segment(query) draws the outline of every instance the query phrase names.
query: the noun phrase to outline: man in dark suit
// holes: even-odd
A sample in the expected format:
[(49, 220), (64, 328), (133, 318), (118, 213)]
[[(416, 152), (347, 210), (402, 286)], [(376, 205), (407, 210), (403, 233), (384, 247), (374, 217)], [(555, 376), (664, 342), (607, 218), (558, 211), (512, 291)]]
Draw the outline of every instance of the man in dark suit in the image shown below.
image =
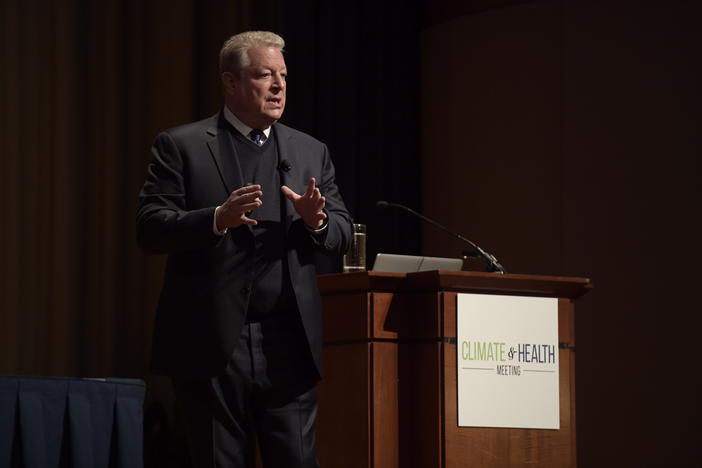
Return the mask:
[(257, 438), (265, 467), (316, 467), (314, 423), (317, 409), (316, 381), (320, 378), (321, 331), (321, 302), (316, 282), (314, 251), (338, 255), (347, 249), (352, 235), (351, 220), (334, 180), (334, 168), (325, 145), (311, 137), (278, 123), (285, 106), (287, 69), (282, 55), (283, 39), (273, 33), (256, 31), (238, 34), (225, 42), (220, 54), (220, 69), (225, 98), (224, 110), (211, 118), (165, 131), (156, 138), (137, 216), (138, 244), (147, 252), (168, 254), (164, 283), (156, 317), (152, 353), (152, 370), (173, 377), (176, 397), (186, 416), (191, 457), (194, 466), (242, 467), (251, 465)]

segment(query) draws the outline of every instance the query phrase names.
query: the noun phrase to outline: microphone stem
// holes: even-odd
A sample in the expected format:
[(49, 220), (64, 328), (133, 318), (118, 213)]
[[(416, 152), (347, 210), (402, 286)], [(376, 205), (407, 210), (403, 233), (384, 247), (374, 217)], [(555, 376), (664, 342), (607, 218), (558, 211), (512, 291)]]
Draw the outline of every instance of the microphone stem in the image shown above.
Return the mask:
[(467, 243), (475, 250), (486, 265), (488, 271), (504, 274), (506, 271), (494, 256), (485, 251), (472, 241), (455, 232), (451, 231), (446, 227), (406, 206), (394, 203), (387, 202), (387, 205), (393, 207), (402, 209), (411, 213), (424, 221), (449, 234)]

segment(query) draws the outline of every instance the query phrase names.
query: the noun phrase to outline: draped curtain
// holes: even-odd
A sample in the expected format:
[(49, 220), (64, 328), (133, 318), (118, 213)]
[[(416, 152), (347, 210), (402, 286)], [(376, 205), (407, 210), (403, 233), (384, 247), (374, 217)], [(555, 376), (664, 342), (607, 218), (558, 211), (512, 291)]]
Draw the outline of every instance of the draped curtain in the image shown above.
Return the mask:
[(222, 101), (217, 70), (218, 51), (224, 39), (241, 30), (264, 28), (281, 32), (288, 42), (286, 56), (290, 73), (288, 105), (284, 122), (328, 142), (337, 167), (338, 183), (358, 221), (378, 225), (370, 227), (371, 249), (413, 251), (419, 244), (417, 228), (404, 233), (390, 214), (381, 224), (373, 208), (375, 199), (387, 198), (418, 206), (418, 108), (417, 8), (398, 1), (380, 5), (367, 1), (337, 6), (332, 2), (236, 1), (171, 1), (3, 0), (0, 4), (0, 211), (2, 215), (0, 242), (0, 374), (148, 377), (151, 399), (168, 386), (147, 373), (153, 315), (161, 284), (164, 258), (143, 255), (135, 246), (134, 223), (138, 192), (143, 182), (152, 140), (161, 129), (206, 117), (218, 111)]

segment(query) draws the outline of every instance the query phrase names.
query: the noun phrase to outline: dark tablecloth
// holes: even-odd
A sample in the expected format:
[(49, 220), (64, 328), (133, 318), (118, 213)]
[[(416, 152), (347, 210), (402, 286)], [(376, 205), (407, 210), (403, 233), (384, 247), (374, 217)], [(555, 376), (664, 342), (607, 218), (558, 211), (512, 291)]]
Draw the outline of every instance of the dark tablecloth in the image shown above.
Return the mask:
[(50, 468), (55, 467), (96, 468), (107, 467), (143, 468), (143, 405), (145, 386), (143, 380), (129, 379), (80, 379), (55, 377), (49, 378), (18, 376), (0, 376), (0, 467)]

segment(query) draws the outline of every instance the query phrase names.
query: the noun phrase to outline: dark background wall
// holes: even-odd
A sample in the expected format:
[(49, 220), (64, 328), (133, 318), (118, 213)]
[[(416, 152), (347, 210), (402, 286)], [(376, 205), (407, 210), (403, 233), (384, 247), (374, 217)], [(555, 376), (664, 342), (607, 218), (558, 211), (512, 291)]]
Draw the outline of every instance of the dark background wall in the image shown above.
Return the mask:
[(276, 29), (286, 38), (290, 90), (284, 122), (328, 142), (337, 167), (338, 182), (356, 219), (369, 225), (370, 251), (456, 255), (463, 247), (397, 213), (375, 213), (374, 202), (382, 198), (416, 207), (496, 254), (510, 272), (591, 276), (596, 288), (577, 303), (578, 454), (581, 466), (693, 466), (700, 434), (696, 378), (698, 243), (700, 129), (700, 8), (693, 2), (478, 1), (402, 2), (169, 1), (0, 0), (0, 213), (0, 373), (13, 374), (143, 377), (149, 385), (147, 406), (172, 404), (168, 381), (148, 374), (147, 367), (153, 313), (160, 286), (163, 258), (141, 255), (134, 243), (134, 211), (154, 135), (161, 129), (211, 115), (222, 106), (216, 67), (219, 47), (233, 33), (252, 28)]
[[(702, 434), (696, 421), (700, 414), (699, 387), (690, 373), (699, 345), (699, 242), (701, 122), (700, 7), (688, 2), (533, 1), (488, 8), (478, 2), (453, 6), (455, 15), (424, 28), (422, 38), (422, 195), (424, 212), (478, 242), (513, 272), (592, 277), (595, 289), (576, 303), (577, 408), (578, 454), (580, 466), (695, 466), (700, 463), (694, 449)], [(423, 238), (424, 251), (438, 255), (455, 255), (463, 246), (426, 227)]]

